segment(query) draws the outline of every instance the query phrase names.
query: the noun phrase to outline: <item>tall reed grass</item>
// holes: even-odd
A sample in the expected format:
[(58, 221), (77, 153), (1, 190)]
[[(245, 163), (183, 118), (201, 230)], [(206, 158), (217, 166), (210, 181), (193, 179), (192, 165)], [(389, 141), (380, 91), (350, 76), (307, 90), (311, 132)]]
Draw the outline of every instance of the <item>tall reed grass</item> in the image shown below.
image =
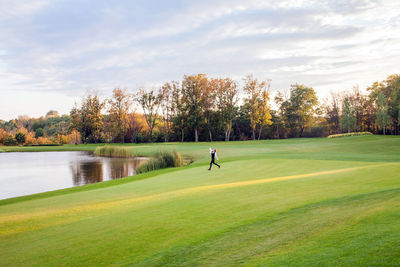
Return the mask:
[(123, 147), (106, 145), (105, 146), (97, 147), (96, 148), (94, 152), (94, 153), (96, 156), (115, 157), (125, 158), (128, 157), (135, 157), (135, 155), (132, 150), (127, 148), (128, 147)]
[(159, 169), (171, 167), (178, 167), (183, 166), (183, 160), (181, 154), (175, 151), (159, 151), (154, 157), (145, 162), (136, 169), (136, 173), (143, 173)]

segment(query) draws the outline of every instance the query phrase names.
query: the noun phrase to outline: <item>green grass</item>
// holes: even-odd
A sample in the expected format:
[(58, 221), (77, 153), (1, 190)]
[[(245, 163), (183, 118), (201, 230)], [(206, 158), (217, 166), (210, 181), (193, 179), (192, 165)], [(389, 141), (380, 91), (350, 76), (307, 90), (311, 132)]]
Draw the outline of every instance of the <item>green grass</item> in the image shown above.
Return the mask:
[[(331, 139), (323, 138), (238, 142), (145, 144), (128, 146), (140, 155), (153, 156), (160, 150), (176, 151), (195, 160), (193, 164), (184, 167), (163, 169), (113, 181), (0, 201), (0, 266), (58, 266), (62, 265), (121, 266), (131, 265), (138, 266), (222, 266), (399, 266), (400, 259), (400, 138), (392, 136), (357, 136)], [(208, 149), (216, 146), (222, 167), (207, 171), (209, 159)], [(96, 145), (79, 146), (44, 147), (49, 150), (94, 150)], [(7, 151), (38, 151), (45, 148), (5, 147)]]

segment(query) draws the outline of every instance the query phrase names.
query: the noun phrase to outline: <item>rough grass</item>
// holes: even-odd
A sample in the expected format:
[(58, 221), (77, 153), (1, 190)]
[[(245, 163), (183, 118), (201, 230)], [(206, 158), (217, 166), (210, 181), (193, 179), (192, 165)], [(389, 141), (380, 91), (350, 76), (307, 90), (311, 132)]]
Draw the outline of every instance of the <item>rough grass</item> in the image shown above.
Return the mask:
[(105, 145), (105, 146), (96, 147), (95, 151), (94, 149), (94, 153), (96, 156), (113, 157), (117, 157), (121, 158), (134, 157), (135, 155), (131, 148), (126, 147), (114, 146), (109, 145)]
[(374, 135), (370, 132), (352, 132), (350, 133), (339, 134), (329, 135), (328, 138), (348, 137), (349, 136), (357, 136), (370, 135)]
[(171, 167), (181, 167), (183, 164), (183, 160), (181, 154), (175, 151), (160, 151), (147, 161), (142, 164), (136, 169), (136, 173), (143, 173), (155, 170), (160, 169)]
[[(151, 156), (161, 149), (193, 156), (195, 162), (189, 166), (159, 170), (124, 179), (8, 200), (0, 201), (0, 266), (57, 266), (61, 265), (88, 266), (235, 266), (239, 265), (256, 266), (399, 266), (400, 259), (400, 138), (391, 136), (356, 136), (347, 138), (325, 138), (216, 143), (179, 143), (131, 145), (136, 154)], [(208, 146), (217, 147), (222, 169), (207, 170), (209, 161)], [(83, 150), (87, 146), (77, 146)]]

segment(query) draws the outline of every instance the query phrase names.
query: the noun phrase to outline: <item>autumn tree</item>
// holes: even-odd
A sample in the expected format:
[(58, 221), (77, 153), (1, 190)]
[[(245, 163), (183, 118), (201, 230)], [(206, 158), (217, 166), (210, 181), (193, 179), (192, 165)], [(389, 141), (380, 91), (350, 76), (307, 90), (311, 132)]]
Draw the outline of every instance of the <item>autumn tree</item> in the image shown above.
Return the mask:
[[(261, 93), (261, 96), (258, 102), (257, 111), (257, 121), (259, 129), (258, 138), (258, 140), (260, 140), (261, 134), (264, 127), (264, 126), (272, 124), (270, 111), (269, 98), (269, 90), (267, 91), (265, 87), (264, 88)], [(268, 84), (268, 90), (270, 86), (270, 81)]]
[(109, 108), (108, 107), (109, 116), (113, 137), (119, 137), (120, 142), (124, 143), (125, 135), (126, 134), (129, 122), (129, 118), (128, 115), (130, 107), (132, 103), (131, 99), (131, 95), (128, 93), (126, 89), (114, 88), (112, 98), (108, 100)]
[(287, 120), (286, 122), (285, 117), (286, 107), (288, 102), (287, 102), (289, 98), (288, 90), (284, 90), (282, 91), (278, 91), (276, 95), (275, 96), (274, 101), (278, 108), (277, 112), (275, 114), (275, 119), (274, 117), (275, 122), (274, 125), (276, 129), (276, 134), (278, 138), (287, 138)]
[[(80, 110), (77, 105), (77, 103), (75, 103), (73, 108), (71, 109), (70, 114), (69, 128), (70, 132), (74, 132), (75, 134), (75, 144), (78, 144), (78, 132), (81, 131), (82, 124), (82, 120), (80, 112)], [(42, 128), (38, 128), (38, 131), (36, 131), (35, 136), (36, 138), (40, 136), (43, 136), (43, 130)]]
[(141, 123), (140, 118), (140, 114), (135, 113), (137, 112), (133, 112), (128, 114), (128, 121), (129, 121), (127, 130), (127, 134), (132, 142), (137, 142), (142, 140), (138, 140), (138, 134), (143, 130), (144, 126), (147, 123)]
[(18, 144), (16, 140), (14, 135), (10, 133), (6, 139), (4, 144), (8, 146), (10, 146)]
[(383, 129), (383, 133), (385, 136), (386, 130), (385, 132), (387, 125), (388, 127), (391, 123), (391, 118), (389, 114), (388, 113), (388, 109), (389, 109), (387, 100), (385, 96), (382, 92), (379, 92), (377, 99), (377, 107), (376, 120), (376, 124)]
[[(16, 137), (16, 140), (22, 144), (29, 145), (35, 144), (36, 140), (34, 136), (35, 135), (34, 132), (30, 131), (24, 127), (20, 127), (17, 131)], [(21, 133), (24, 137), (24, 139), (18, 139), (21, 138), (17, 136), (18, 133)]]
[(209, 134), (209, 141), (211, 142), (213, 141), (212, 134), (212, 128), (213, 128), (211, 124), (212, 116), (214, 115), (215, 111), (215, 106), (216, 88), (214, 88), (211, 82), (208, 79), (205, 85), (201, 87), (202, 93), (201, 91), (202, 99), (202, 112), (204, 116), (205, 122), (205, 124), (208, 130)]
[(81, 107), (80, 111), (81, 123), (81, 131), (82, 139), (83, 143), (92, 142), (96, 143), (100, 141), (102, 127), (103, 125), (103, 116), (101, 112), (105, 105), (105, 102), (100, 100), (99, 96), (90, 94), (83, 98)]
[(328, 124), (329, 132), (330, 133), (338, 134), (340, 131), (340, 99), (339, 94), (335, 93), (331, 93), (330, 102), (325, 105), (324, 104), (325, 112), (325, 118)]
[(54, 110), (50, 110), (50, 111), (46, 113), (46, 118), (58, 117), (59, 115), (58, 111)]
[(0, 144), (5, 144), (5, 142), (8, 136), (8, 134), (4, 129), (0, 128)]
[(232, 124), (237, 112), (236, 105), (238, 101), (238, 90), (236, 82), (229, 78), (223, 79), (212, 79), (211, 83), (216, 93), (216, 104), (221, 116), (222, 122), (224, 126), (225, 136), (225, 141), (229, 141), (231, 133), (232, 128)]
[(368, 97), (364, 103), (364, 107), (363, 108), (364, 112), (364, 116), (363, 121), (365, 125), (365, 127), (364, 131), (375, 132), (376, 112), (376, 108), (375, 101), (372, 99)]
[(204, 116), (204, 112), (205, 92), (207, 92), (208, 82), (208, 77), (204, 74), (196, 74), (198, 75), (184, 76), (182, 84), (182, 99), (188, 116), (187, 121), (189, 125), (194, 131), (195, 138), (195, 142), (198, 142), (199, 130), (200, 124), (202, 123)]
[(151, 141), (152, 137), (153, 130), (156, 125), (157, 114), (160, 106), (161, 98), (159, 94), (153, 89), (149, 91), (148, 92), (143, 89), (140, 89), (137, 95), (135, 100), (138, 102), (143, 111), (147, 125), (148, 125), (150, 133), (150, 139)]
[(258, 81), (258, 79), (253, 77), (252, 75), (248, 75), (244, 80), (245, 84), (243, 88), (243, 89), (247, 96), (245, 100), (248, 104), (249, 117), (250, 121), (250, 127), (252, 130), (252, 139), (256, 141), (256, 136), (255, 134), (257, 125), (259, 121), (259, 114), (258, 110), (263, 89), (265, 88), (266, 82), (264, 81)]

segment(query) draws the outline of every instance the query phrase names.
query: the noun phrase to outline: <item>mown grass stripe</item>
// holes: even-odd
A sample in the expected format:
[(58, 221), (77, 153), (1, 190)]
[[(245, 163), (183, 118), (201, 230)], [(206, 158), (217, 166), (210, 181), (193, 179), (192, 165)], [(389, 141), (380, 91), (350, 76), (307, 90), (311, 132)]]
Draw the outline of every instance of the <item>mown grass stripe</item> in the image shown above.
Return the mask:
[[(37, 212), (0, 216), (0, 223), (9, 225), (4, 230), (0, 230), (0, 236), (5, 236), (13, 234), (42, 228), (65, 223), (68, 223), (79, 220), (79, 214), (95, 211), (104, 210), (127, 205), (134, 203), (177, 197), (189, 194), (213, 190), (217, 190), (240, 187), (282, 181), (329, 175), (369, 168), (374, 168), (398, 164), (396, 163), (385, 163), (381, 164), (377, 164), (354, 167), (310, 173), (276, 177), (238, 182), (209, 185), (200, 186), (182, 189), (145, 196), (92, 204), (82, 205), (77, 207), (51, 210), (46, 210)], [(56, 217), (60, 219), (53, 222), (45, 222), (35, 227), (36, 224), (24, 225), (24, 222), (34, 220), (43, 220), (52, 217)], [(65, 215), (70, 218), (67, 220), (65, 219)]]

